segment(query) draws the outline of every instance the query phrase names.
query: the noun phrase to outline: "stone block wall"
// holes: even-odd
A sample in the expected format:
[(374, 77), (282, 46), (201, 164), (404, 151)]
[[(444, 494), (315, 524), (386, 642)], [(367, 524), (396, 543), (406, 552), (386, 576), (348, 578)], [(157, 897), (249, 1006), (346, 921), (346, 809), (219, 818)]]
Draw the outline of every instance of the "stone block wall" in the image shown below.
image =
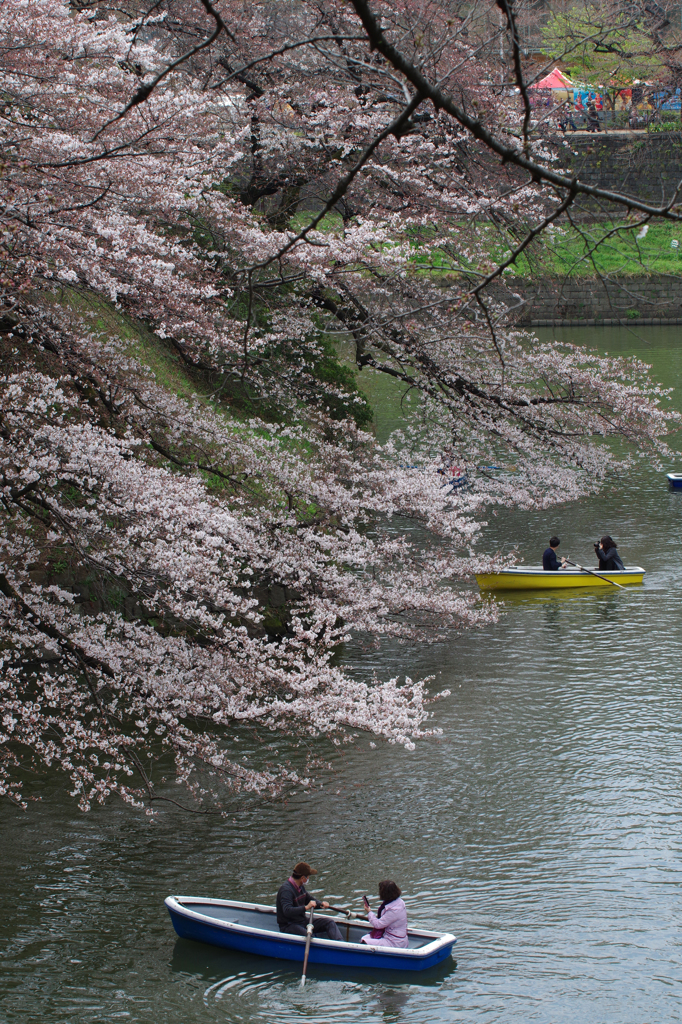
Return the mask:
[[(586, 184), (635, 196), (646, 201), (662, 205), (671, 199), (682, 182), (682, 132), (665, 132), (649, 134), (641, 132), (618, 134), (594, 133), (569, 134), (564, 137), (568, 145), (560, 148), (560, 161), (579, 175)], [(604, 209), (604, 215), (613, 216), (613, 211)], [(591, 203), (592, 212), (597, 214), (596, 205)]]
[(501, 286), (495, 290), (496, 297), (504, 301), (510, 308), (518, 304), (517, 295), (524, 300), (524, 306), (515, 314), (520, 324), (532, 324), (593, 321), (602, 322), (649, 323), (653, 322), (682, 323), (682, 276), (652, 275), (647, 277), (602, 279), (577, 277), (560, 279), (542, 278), (531, 281), (524, 279), (506, 279), (504, 290)]
[[(679, 273), (606, 278), (586, 277), (524, 279), (505, 277), (504, 285), (494, 284), (491, 293), (510, 308), (515, 307), (510, 317), (521, 324), (534, 326), (587, 323), (618, 324), (682, 323), (682, 258)], [(668, 203), (682, 184), (682, 131), (648, 134), (644, 132), (598, 133), (590, 134), (583, 132), (551, 140), (560, 144), (560, 165), (577, 173), (587, 183), (604, 189), (632, 195), (656, 205)], [(582, 204), (573, 212), (579, 219), (596, 220), (618, 216), (613, 206), (591, 200)], [(516, 295), (524, 301), (520, 310)], [(621, 208), (620, 217), (627, 212)], [(682, 205), (682, 186), (679, 199)]]

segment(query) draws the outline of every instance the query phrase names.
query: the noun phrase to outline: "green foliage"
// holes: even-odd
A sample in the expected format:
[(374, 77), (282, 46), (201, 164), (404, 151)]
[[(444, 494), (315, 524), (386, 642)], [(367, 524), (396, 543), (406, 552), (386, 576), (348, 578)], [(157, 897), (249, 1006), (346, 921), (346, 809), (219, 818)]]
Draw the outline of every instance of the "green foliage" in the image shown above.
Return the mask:
[[(331, 342), (323, 333), (300, 342), (294, 339), (265, 350), (261, 355), (260, 378), (265, 381), (279, 379), (285, 374), (292, 379), (292, 388), (299, 396), (300, 409), (318, 409), (329, 414), (333, 420), (343, 420), (350, 416), (359, 427), (367, 429), (373, 420), (373, 411), (357, 384), (356, 373), (348, 366), (341, 363)], [(292, 418), (292, 409), (281, 405), (265, 392), (256, 393), (248, 382), (233, 376), (227, 376), (220, 386), (221, 397), (233, 414), (258, 417), (268, 422), (285, 422)], [(329, 393), (330, 387), (337, 394)]]
[(355, 373), (347, 366), (340, 364), (335, 350), (329, 339), (323, 336), (319, 343), (321, 354), (313, 364), (313, 372), (316, 378), (322, 382), (333, 386), (346, 392), (350, 401), (328, 396), (324, 397), (324, 403), (333, 419), (340, 420), (350, 415), (359, 427), (366, 428), (373, 422), (373, 411), (362, 392), (358, 389)]
[[(332, 232), (341, 233), (343, 230), (343, 220), (341, 216), (338, 212), (333, 210), (325, 214), (315, 230), (322, 232)], [(313, 220), (316, 215), (314, 211), (304, 211), (302, 212), (296, 212), (290, 219), (290, 230), (299, 232), (309, 224)]]
[(593, 2), (585, 5), (575, 5), (563, 11), (553, 11), (543, 29), (544, 53), (553, 60), (561, 60), (569, 75), (585, 84), (617, 89), (628, 87), (634, 79), (643, 80), (660, 79), (665, 67), (643, 21), (638, 23), (624, 10), (616, 11), (612, 5)]
[(678, 116), (673, 120), (663, 120), (659, 123), (650, 124), (648, 129), (650, 133), (655, 133), (677, 131), (681, 130), (680, 118)]
[(663, 222), (649, 224), (647, 235), (641, 239), (636, 236), (641, 232), (639, 226), (629, 227), (625, 225), (614, 234), (609, 234), (617, 226), (611, 222), (584, 226), (580, 233), (576, 231), (545, 242), (544, 247), (546, 260), (556, 273), (575, 276), (592, 275), (598, 273), (634, 276), (653, 273), (680, 273), (679, 249), (671, 248), (671, 241), (680, 239), (682, 231), (679, 225)]
[(127, 343), (127, 350), (130, 355), (149, 368), (158, 383), (180, 397), (188, 399), (195, 395), (207, 395), (213, 390), (195, 374), (191, 374), (176, 353), (164, 343), (143, 323), (117, 309), (105, 299), (91, 291), (61, 285), (52, 296), (46, 291), (41, 292), (41, 301), (46, 302), (52, 301), (61, 308), (72, 312), (78, 317), (82, 317), (91, 330), (103, 340), (110, 336), (121, 338)]
[[(644, 237), (639, 237), (641, 225), (624, 222), (599, 221), (593, 223), (547, 231), (523, 251), (505, 272), (505, 277), (532, 278), (537, 276), (550, 277), (592, 277), (596, 274), (614, 274), (624, 276), (639, 276), (656, 273), (680, 274), (682, 255), (682, 227), (672, 222), (651, 222)], [(506, 260), (532, 226), (518, 224), (511, 226), (480, 221), (470, 227), (471, 249), (486, 251), (490, 269)], [(453, 234), (452, 244), (446, 242), (438, 252), (425, 256), (417, 250), (411, 262), (417, 273), (429, 273), (436, 277), (442, 274), (465, 277), (475, 269), (474, 259), (468, 255), (459, 235)], [(670, 244), (675, 240), (680, 242), (679, 248)]]
[[(289, 414), (262, 394), (256, 394), (247, 383), (231, 376), (216, 388), (215, 380), (209, 381), (203, 373), (186, 366), (175, 352), (143, 323), (115, 309), (105, 300), (89, 291), (63, 287), (53, 297), (54, 303), (84, 317), (95, 333), (102, 337), (116, 335), (129, 343), (129, 353), (152, 371), (157, 382), (182, 398), (196, 397), (215, 404), (210, 397), (218, 392), (220, 402), (233, 417), (256, 416), (267, 421), (280, 422)], [(355, 371), (339, 362), (334, 346), (322, 331), (310, 344), (288, 343), (264, 354), (272, 366), (273, 376), (279, 373), (282, 366), (288, 369), (305, 362), (310, 385), (306, 391), (305, 405), (329, 410), (331, 417), (338, 420), (351, 416), (360, 427), (367, 428), (373, 422), (373, 411), (358, 387)], [(233, 315), (246, 319), (247, 303), (245, 297), (232, 308)], [(254, 327), (269, 330), (269, 321), (267, 315), (256, 313)], [(325, 393), (324, 385), (330, 385), (347, 393), (345, 398), (330, 397)], [(340, 219), (331, 217), (326, 224), (326, 230), (339, 228)]]
[[(568, 228), (540, 237), (516, 259), (508, 276), (527, 278), (538, 276), (574, 277), (610, 274), (625, 276), (638, 276), (655, 273), (680, 273), (680, 249), (671, 247), (672, 240), (679, 240), (682, 249), (682, 227), (673, 223), (665, 222), (651, 223), (644, 238), (637, 238), (641, 226), (599, 221), (593, 224), (582, 224), (579, 229)], [(483, 234), (493, 260), (502, 259), (516, 241), (488, 228)]]

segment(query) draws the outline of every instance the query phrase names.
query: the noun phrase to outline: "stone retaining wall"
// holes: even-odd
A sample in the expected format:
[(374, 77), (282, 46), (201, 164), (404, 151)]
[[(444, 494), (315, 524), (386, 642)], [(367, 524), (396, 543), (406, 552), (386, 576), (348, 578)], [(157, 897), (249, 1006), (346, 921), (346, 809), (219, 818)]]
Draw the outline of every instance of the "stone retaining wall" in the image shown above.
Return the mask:
[[(568, 145), (560, 148), (560, 161), (577, 173), (586, 184), (636, 196), (641, 199), (661, 205), (670, 201), (682, 181), (682, 131), (650, 134), (639, 132), (611, 134), (599, 133), (568, 134), (560, 140)], [(613, 210), (605, 210), (604, 215), (613, 216)]]
[[(679, 275), (654, 275), (605, 279), (579, 277), (529, 280), (505, 278), (505, 286), (493, 290), (510, 308), (519, 302), (512, 295), (517, 294), (526, 302), (522, 311), (513, 314), (524, 325), (547, 326), (589, 324), (682, 324), (682, 258)], [(682, 131), (649, 134), (641, 132), (595, 133), (581, 132), (552, 140), (568, 143), (560, 149), (562, 163), (579, 174), (586, 183), (605, 189), (633, 195), (658, 205), (669, 202), (682, 182)], [(591, 201), (582, 206), (579, 217), (590, 219), (614, 216), (614, 208)]]
[(517, 296), (525, 302), (522, 310), (517, 314), (519, 323), (540, 326), (592, 322), (607, 324), (632, 323), (682, 323), (682, 276), (652, 275), (647, 277), (602, 279), (596, 278), (567, 278), (561, 279), (543, 278), (532, 281), (525, 279), (506, 279), (504, 288), (500, 287), (494, 290), (495, 297), (503, 300), (510, 308), (518, 304)]

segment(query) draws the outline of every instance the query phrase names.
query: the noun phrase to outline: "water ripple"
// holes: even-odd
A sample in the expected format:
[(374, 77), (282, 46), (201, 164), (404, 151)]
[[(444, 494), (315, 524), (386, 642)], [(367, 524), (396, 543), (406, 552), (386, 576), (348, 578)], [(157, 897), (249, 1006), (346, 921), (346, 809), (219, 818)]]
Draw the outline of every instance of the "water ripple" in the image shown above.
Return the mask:
[[(323, 791), (279, 805), (244, 808), (230, 821), (196, 820), (168, 812), (155, 825), (120, 807), (81, 816), (45, 781), (42, 802), (26, 814), (0, 807), (3, 913), (0, 923), (0, 1020), (5, 1024), (88, 1024), (118, 1020), (159, 1024), (356, 1024), (529, 1024), (648, 1024), (682, 1018), (677, 985), (681, 952), (682, 808), (679, 797), (682, 756), (682, 619), (679, 614), (682, 495), (668, 495), (660, 476), (642, 467), (626, 493), (608, 494), (550, 513), (511, 513), (494, 521), (485, 539), (490, 550), (504, 549), (527, 537), (521, 556), (533, 563), (549, 535), (559, 529), (564, 550), (589, 561), (589, 540), (608, 529), (627, 558), (649, 569), (643, 586), (623, 594), (592, 590), (573, 595), (508, 595), (499, 624), (429, 648), (348, 646), (344, 655), (360, 675), (437, 674), (437, 685), (453, 694), (434, 708), (445, 735), (408, 753), (390, 746), (371, 751), (363, 743), (338, 755), (334, 775)], [(319, 867), (318, 892), (356, 901), (387, 875), (401, 884), (412, 921), (457, 934), (456, 959), (413, 979), (314, 966), (302, 991), (297, 965), (240, 956), (175, 939), (161, 901), (170, 892), (195, 892), (271, 902), (282, 878), (301, 856)], [(678, 351), (664, 346), (652, 354), (661, 361)]]

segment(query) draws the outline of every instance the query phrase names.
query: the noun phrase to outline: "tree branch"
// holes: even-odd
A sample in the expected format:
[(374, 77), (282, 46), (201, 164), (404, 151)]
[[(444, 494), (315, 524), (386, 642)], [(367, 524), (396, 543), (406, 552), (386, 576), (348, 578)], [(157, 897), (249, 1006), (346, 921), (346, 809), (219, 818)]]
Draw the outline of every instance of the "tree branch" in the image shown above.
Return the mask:
[(350, 0), (363, 24), (370, 42), (397, 70), (401, 71), (422, 97), (430, 99), (436, 108), (447, 112), (490, 150), (498, 155), (503, 163), (511, 163), (528, 172), (533, 181), (549, 183), (560, 189), (572, 190), (577, 194), (597, 198), (669, 220), (682, 221), (682, 213), (674, 213), (671, 208), (673, 204), (657, 207), (625, 195), (585, 184), (576, 178), (560, 174), (530, 159), (524, 152), (502, 143), (476, 118), (472, 116), (434, 85), (399, 51), (386, 39), (371, 9), (367, 0)]

